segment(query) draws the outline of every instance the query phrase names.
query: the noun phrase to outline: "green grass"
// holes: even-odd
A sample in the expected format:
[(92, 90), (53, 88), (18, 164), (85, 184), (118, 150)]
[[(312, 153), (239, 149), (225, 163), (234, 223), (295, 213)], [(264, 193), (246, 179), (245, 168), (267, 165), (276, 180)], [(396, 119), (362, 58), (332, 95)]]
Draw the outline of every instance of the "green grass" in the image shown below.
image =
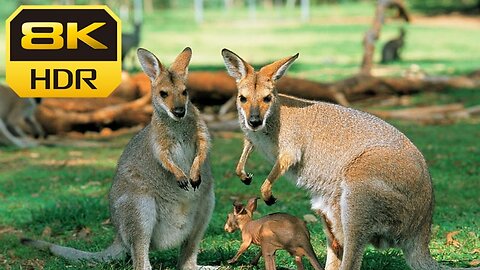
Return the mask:
[[(40, 147), (28, 150), (0, 149), (0, 229), (11, 228), (10, 232), (0, 232), (0, 268), (7, 265), (20, 270), (38, 257), (47, 269), (64, 269), (69, 266), (78, 269), (91, 269), (92, 265), (84, 264), (72, 265), (64, 260), (19, 245), (19, 237), (24, 236), (42, 239), (74, 247), (93, 251), (102, 249), (111, 243), (114, 233), (112, 226), (101, 224), (109, 217), (107, 194), (116, 165), (116, 161), (129, 137), (125, 136), (110, 142), (100, 142), (104, 146), (81, 147)], [(448, 265), (467, 266), (469, 262), (479, 256), (471, 252), (480, 246), (480, 183), (478, 178), (480, 174), (480, 149), (478, 145), (480, 131), (476, 122), (463, 122), (447, 126), (420, 126), (408, 123), (395, 122), (396, 126), (407, 134), (424, 154), (429, 164), (435, 187), (436, 201), (431, 248), (434, 257)], [(222, 229), (226, 215), (231, 209), (232, 198), (244, 199), (258, 194), (260, 185), (271, 167), (255, 152), (247, 164), (249, 170), (255, 174), (253, 186), (245, 186), (233, 175), (234, 167), (241, 150), (240, 133), (233, 138), (215, 137), (213, 141), (212, 160), (216, 184), (216, 206), (211, 223), (201, 246), (199, 263), (213, 265), (223, 264), (234, 255), (240, 244), (240, 234), (226, 234)], [(259, 203), (258, 216), (277, 211), (285, 211), (300, 217), (311, 212), (307, 193), (295, 187), (283, 177), (273, 189), (280, 201), (271, 208)], [(367, 248), (362, 269), (407, 269), (400, 250), (380, 251)], [(309, 224), (315, 249), (321, 261), (325, 261), (325, 242), (321, 222)], [(151, 252), (151, 260), (156, 265), (174, 269), (177, 251), (172, 250), (164, 252)], [(131, 262), (126, 259), (114, 263), (97, 265), (94, 269), (129, 269)], [(294, 263), (286, 252), (279, 252), (277, 264), (286, 267), (294, 267)], [(462, 245), (457, 248), (445, 244), (447, 232), (461, 231), (455, 238)], [(235, 269), (244, 269), (258, 248), (253, 248), (241, 258)], [(84, 239), (74, 236), (83, 227), (91, 228), (91, 235)], [(51, 227), (51, 235), (42, 237), (42, 231), (47, 227)]]
[[(109, 218), (107, 195), (117, 160), (129, 138), (125, 136), (109, 141), (93, 141), (90, 146), (75, 146), (39, 147), (27, 150), (0, 148), (0, 269), (40, 269), (39, 264), (46, 269), (131, 269), (129, 258), (110, 264), (93, 265), (85, 264), (71, 264), (63, 260), (20, 245), (19, 238), (23, 236), (42, 239), (86, 250), (97, 251), (109, 246), (114, 236), (113, 226), (103, 222)], [(314, 80), (329, 81), (346, 77), (357, 73), (362, 54), (361, 40), (365, 31), (370, 25), (373, 7), (369, 2), (345, 5), (319, 6), (312, 9), (312, 22), (299, 23), (299, 10), (291, 11), (283, 9), (270, 11), (259, 8), (255, 22), (251, 20), (247, 10), (206, 10), (204, 25), (195, 24), (191, 10), (163, 10), (146, 15), (141, 45), (155, 52), (164, 63), (170, 63), (185, 46), (191, 46), (194, 51), (191, 70), (224, 70), (220, 50), (226, 46), (257, 66), (300, 51), (300, 58), (291, 68), (289, 74)], [(448, 265), (461, 267), (480, 256), (473, 251), (480, 246), (480, 130), (478, 121), (471, 120), (446, 126), (426, 126), (400, 122), (392, 123), (410, 137), (424, 154), (429, 164), (435, 188), (436, 202), (431, 246), (432, 256)], [(217, 136), (213, 139), (212, 160), (216, 184), (216, 208), (201, 248), (199, 259), (200, 264), (223, 265), (234, 255), (240, 244), (240, 234), (226, 234), (222, 229), (226, 214), (230, 211), (232, 198), (244, 199), (258, 194), (260, 185), (271, 167), (255, 152), (248, 164), (249, 171), (255, 174), (253, 186), (244, 186), (234, 175), (234, 168), (241, 151), (241, 134), (228, 139)], [(463, 27), (456, 25), (434, 26), (414, 23), (407, 27), (407, 42), (404, 51), (404, 61), (387, 66), (377, 65), (376, 69), (386, 75), (397, 75), (412, 64), (417, 64), (429, 74), (462, 74), (480, 67), (478, 48), (480, 41), (479, 27)], [(273, 189), (280, 201), (270, 208), (260, 203), (257, 216), (277, 211), (284, 211), (300, 216), (311, 213), (308, 194), (282, 178)], [(480, 104), (480, 96), (477, 90), (451, 89), (443, 92), (418, 94), (412, 98), (412, 105), (424, 105), (463, 102), (467, 107)], [(363, 269), (407, 269), (400, 250), (379, 251), (369, 247), (365, 252)], [(325, 241), (321, 223), (309, 223), (313, 244), (321, 262), (325, 261)], [(177, 250), (150, 253), (154, 267), (174, 268)], [(9, 0), (0, 11), (0, 52), (5, 50), (4, 20), (16, 7)], [(375, 59), (380, 60), (379, 48), (388, 39), (396, 35), (401, 24), (389, 23), (383, 28)], [(278, 252), (277, 265), (294, 268), (293, 260), (284, 252)], [(247, 264), (258, 248), (252, 248), (241, 259), (234, 269), (248, 269)], [(447, 232), (461, 231), (455, 238), (461, 245), (457, 247), (445, 244)], [(90, 237), (82, 238), (75, 235), (83, 228), (91, 229)], [(4, 73), (4, 54), (0, 53), (0, 78)], [(46, 227), (51, 228), (51, 233), (41, 237)]]

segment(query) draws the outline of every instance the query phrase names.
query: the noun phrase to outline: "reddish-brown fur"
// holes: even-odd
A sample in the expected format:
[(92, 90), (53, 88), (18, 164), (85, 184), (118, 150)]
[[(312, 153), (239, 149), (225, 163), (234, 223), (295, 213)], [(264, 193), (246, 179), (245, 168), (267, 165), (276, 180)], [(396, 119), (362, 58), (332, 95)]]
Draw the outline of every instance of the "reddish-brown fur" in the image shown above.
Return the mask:
[(232, 259), (228, 261), (230, 264), (235, 263), (243, 252), (245, 252), (252, 243), (260, 246), (262, 251), (252, 260), (252, 264), (256, 264), (261, 256), (263, 255), (265, 262), (265, 268), (268, 270), (276, 269), (275, 262), (275, 251), (281, 249), (287, 250), (293, 256), (295, 256), (295, 261), (298, 269), (303, 269), (302, 256), (307, 256), (310, 262), (316, 270), (324, 269), (320, 265), (311, 245), (309, 232), (305, 224), (305, 222), (293, 216), (283, 213), (276, 213), (268, 215), (257, 220), (253, 220), (252, 216), (257, 206), (256, 202), (257, 198), (251, 198), (246, 205), (234, 203), (233, 212), (229, 214), (225, 226), (225, 231), (232, 233), (239, 228), (242, 232), (242, 243), (238, 252)]

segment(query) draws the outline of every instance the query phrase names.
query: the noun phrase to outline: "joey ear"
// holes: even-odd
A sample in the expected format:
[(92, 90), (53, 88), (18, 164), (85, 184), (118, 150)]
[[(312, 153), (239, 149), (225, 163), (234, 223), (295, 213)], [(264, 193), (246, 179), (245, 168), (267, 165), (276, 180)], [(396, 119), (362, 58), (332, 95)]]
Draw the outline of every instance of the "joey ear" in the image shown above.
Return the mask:
[(151, 81), (155, 80), (164, 70), (164, 68), (158, 59), (154, 54), (147, 50), (143, 48), (138, 48), (137, 51), (137, 55), (140, 63), (144, 72), (147, 74)]
[(170, 67), (169, 70), (174, 73), (182, 76), (186, 77), (188, 73), (188, 68), (192, 55), (192, 51), (190, 47), (186, 47), (176, 58)]
[(300, 53), (298, 53), (293, 56), (289, 57), (276, 61), (273, 63), (265, 66), (260, 69), (259, 73), (263, 74), (269, 77), (274, 81), (278, 80), (279, 79), (285, 74), (287, 70), (294, 61), (298, 58), (299, 54)]
[(257, 209), (257, 201), (259, 198), (257, 197), (256, 197), (249, 199), (249, 201), (247, 203), (246, 209), (252, 213)]
[(231, 77), (232, 77), (238, 82), (242, 79), (246, 77), (248, 73), (253, 73), (254, 70), (253, 67), (243, 60), (243, 59), (233, 52), (229, 50), (224, 48), (221, 53), (223, 53), (222, 54), (227, 71)]
[(243, 204), (236, 202), (235, 201), (233, 205), (234, 207), (234, 214), (243, 214), (241, 213), (245, 212), (245, 208)]

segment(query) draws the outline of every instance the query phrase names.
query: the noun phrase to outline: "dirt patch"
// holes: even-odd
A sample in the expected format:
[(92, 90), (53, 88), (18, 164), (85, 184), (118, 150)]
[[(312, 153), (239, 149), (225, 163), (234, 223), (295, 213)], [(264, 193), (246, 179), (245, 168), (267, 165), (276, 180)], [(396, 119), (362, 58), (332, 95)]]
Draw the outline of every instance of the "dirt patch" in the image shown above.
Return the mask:
[(419, 25), (434, 26), (449, 27), (453, 27), (473, 29), (480, 29), (480, 17), (467, 16), (457, 15), (440, 15), (438, 16), (414, 16), (412, 20), (412, 24)]

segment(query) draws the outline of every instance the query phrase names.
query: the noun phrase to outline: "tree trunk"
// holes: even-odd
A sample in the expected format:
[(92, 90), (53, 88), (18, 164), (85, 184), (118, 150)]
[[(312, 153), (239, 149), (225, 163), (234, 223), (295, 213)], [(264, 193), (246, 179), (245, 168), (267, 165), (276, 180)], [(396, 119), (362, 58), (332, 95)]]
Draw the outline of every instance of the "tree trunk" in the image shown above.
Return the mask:
[(373, 64), (374, 55), (375, 47), (375, 42), (379, 39), (380, 35), (381, 28), (385, 20), (385, 13), (386, 9), (391, 8), (397, 8), (399, 16), (408, 22), (410, 19), (402, 0), (378, 0), (377, 4), (373, 23), (371, 28), (366, 32), (363, 41), (364, 53), (361, 66), (360, 75), (370, 75)]

